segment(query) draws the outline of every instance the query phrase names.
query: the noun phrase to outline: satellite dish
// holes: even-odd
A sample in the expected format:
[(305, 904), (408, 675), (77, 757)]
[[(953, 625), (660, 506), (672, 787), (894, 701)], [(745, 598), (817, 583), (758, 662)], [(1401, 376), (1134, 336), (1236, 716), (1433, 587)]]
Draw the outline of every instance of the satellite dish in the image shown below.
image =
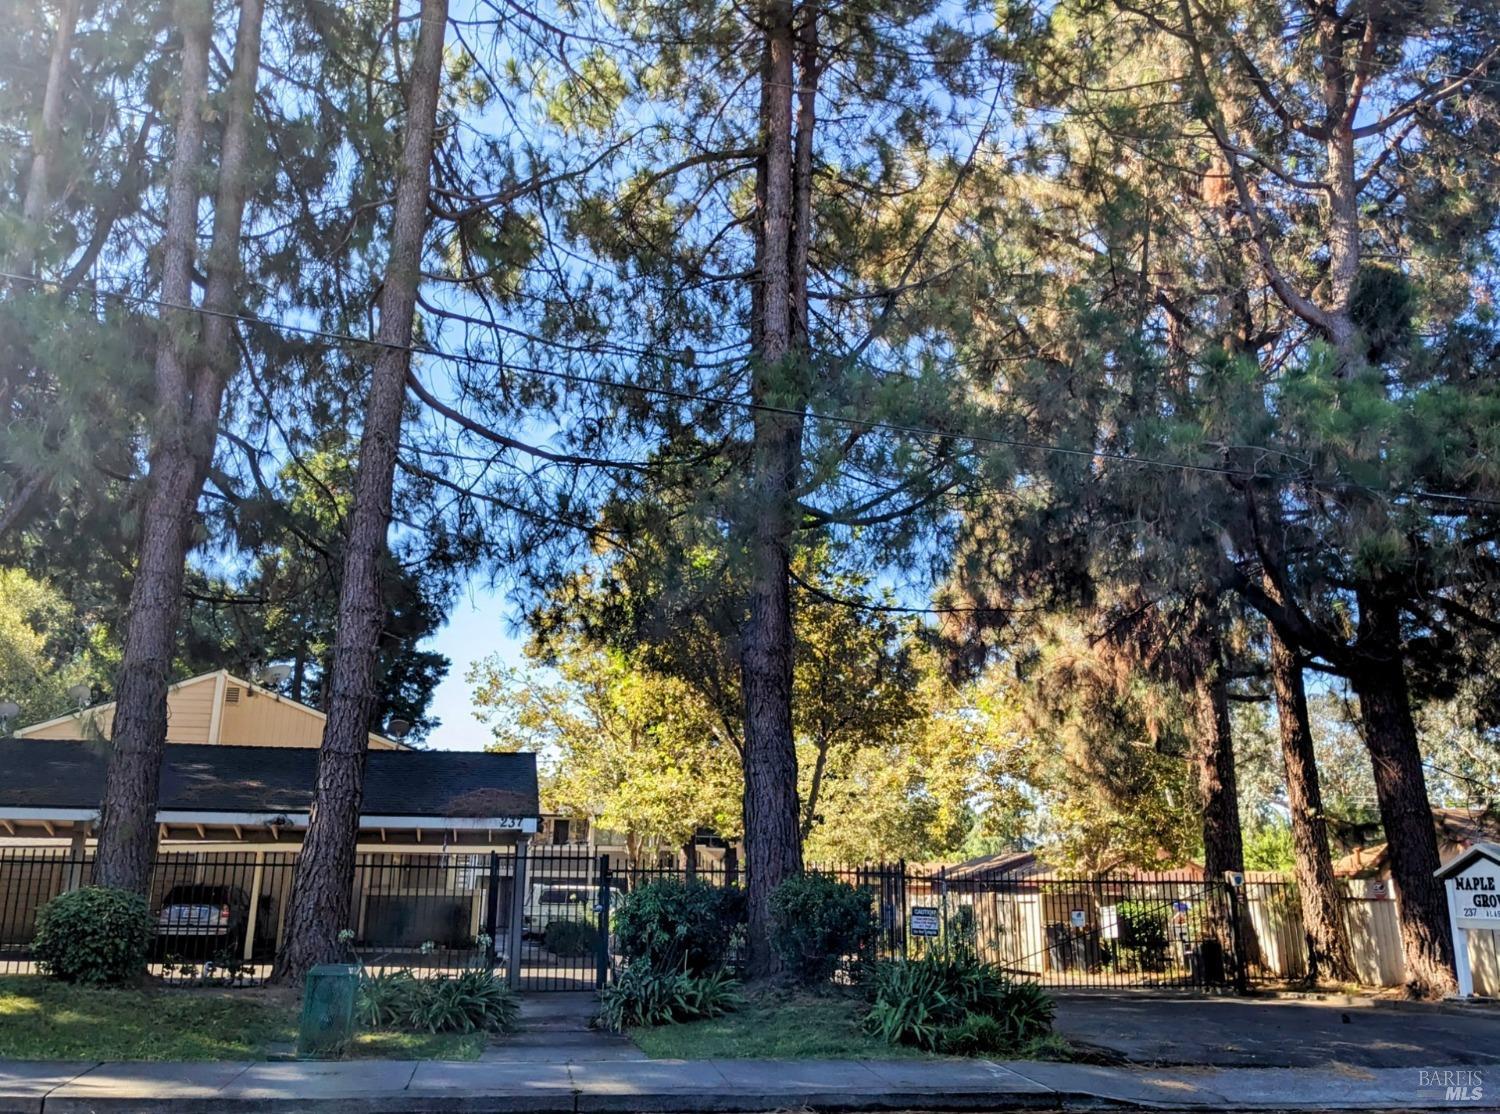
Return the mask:
[(399, 740), (405, 737), (411, 729), (410, 722), (402, 718), (394, 718), (389, 721), (386, 734), (391, 738)]
[(292, 674), (291, 666), (283, 664), (274, 664), (266, 667), (258, 671), (257, 678), (258, 683), (267, 687), (279, 685), (285, 682)]
[(9, 730), (10, 723), (20, 712), (20, 706), (12, 701), (0, 702), (0, 734)]
[(74, 703), (79, 710), (86, 708), (91, 703), (93, 694), (92, 686), (85, 684), (80, 684), (70, 687), (67, 691), (67, 695)]

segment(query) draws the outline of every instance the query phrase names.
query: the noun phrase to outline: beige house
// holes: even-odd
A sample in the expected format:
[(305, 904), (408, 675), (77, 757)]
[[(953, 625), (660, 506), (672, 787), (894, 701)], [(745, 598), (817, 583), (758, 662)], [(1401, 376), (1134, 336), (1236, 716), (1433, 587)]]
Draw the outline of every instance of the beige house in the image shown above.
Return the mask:
[[(168, 743), (240, 745), (313, 748), (319, 746), (326, 717), (325, 713), (232, 675), (225, 669), (183, 680), (168, 688)], [(70, 740), (107, 739), (111, 734), (115, 704), (111, 701), (16, 730), (15, 738)], [(408, 749), (396, 741), (371, 732), (368, 743), (372, 750)]]

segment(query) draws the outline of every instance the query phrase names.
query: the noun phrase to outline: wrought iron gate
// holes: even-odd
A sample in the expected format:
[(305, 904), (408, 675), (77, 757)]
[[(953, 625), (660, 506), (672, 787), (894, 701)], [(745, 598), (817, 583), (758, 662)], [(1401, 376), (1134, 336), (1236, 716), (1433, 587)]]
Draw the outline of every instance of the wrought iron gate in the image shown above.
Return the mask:
[(1048, 872), (1040, 875), (995, 877), (948, 883), (942, 887), (947, 920), (965, 924), (983, 958), (993, 959), (1015, 973), (1050, 986), (1082, 988), (1169, 987), (1228, 990), (1244, 987), (1246, 975), (1240, 937), (1240, 908), (1234, 891), (1224, 883), (1186, 877), (1088, 876), (1066, 877)]

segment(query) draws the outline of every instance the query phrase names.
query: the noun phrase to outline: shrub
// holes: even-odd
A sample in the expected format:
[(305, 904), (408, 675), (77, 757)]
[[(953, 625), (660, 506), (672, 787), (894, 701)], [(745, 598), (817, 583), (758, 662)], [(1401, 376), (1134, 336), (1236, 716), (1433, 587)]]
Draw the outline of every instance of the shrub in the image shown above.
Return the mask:
[(788, 978), (802, 985), (813, 985), (829, 981), (849, 956), (859, 963), (866, 960), (880, 928), (869, 891), (823, 875), (805, 874), (785, 879), (770, 896), (771, 944), (782, 962)]
[(360, 1026), (373, 1029), (408, 1027), (416, 996), (419, 992), (417, 981), (410, 971), (403, 970), (380, 975), (363, 975), (360, 980), (356, 1000), (356, 1015)]
[(942, 1052), (959, 1056), (971, 1056), (1010, 1051), (1014, 1046), (1007, 1043), (1004, 1027), (997, 1019), (983, 1014), (969, 1012), (958, 1022), (941, 1029), (937, 1037), (937, 1046)]
[(917, 960), (903, 960), (878, 965), (872, 978), (873, 1004), (865, 1020), (865, 1029), (890, 1043), (964, 1054), (1013, 1051), (1050, 1033), (1055, 1006), (1037, 984), (1013, 981), (994, 965), (969, 957), (928, 956)]
[(599, 1025), (617, 1033), (631, 1028), (716, 1017), (738, 1008), (742, 1002), (737, 981), (724, 969), (703, 976), (657, 971), (644, 963), (626, 966), (613, 982), (600, 992)]
[(120, 984), (136, 978), (142, 973), (154, 934), (152, 920), (145, 898), (129, 892), (101, 887), (87, 887), (56, 896), (39, 911), (32, 951), (43, 970), (64, 981), (93, 985)]
[(419, 978), (405, 970), (387, 974), (361, 977), (356, 1007), (358, 1019), (366, 1028), (393, 1028), (407, 1031), (439, 1033), (508, 1032), (515, 1028), (520, 1007), (515, 993), (489, 970), (468, 970), (454, 976)]
[(1165, 966), (1170, 942), (1169, 933), (1169, 912), (1160, 902), (1124, 901), (1118, 904), (1116, 911), (1119, 925), (1119, 948), (1126, 963), (1150, 971), (1160, 970)]
[(555, 955), (565, 957), (587, 956), (593, 953), (598, 944), (598, 929), (593, 923), (581, 921), (554, 920), (548, 922), (544, 938), (545, 947)]
[(666, 879), (646, 883), (620, 898), (614, 914), (613, 925), (618, 951), (631, 967), (643, 965), (659, 973), (685, 972), (696, 976), (723, 966), (734, 932), (744, 915), (744, 898), (741, 890), (715, 887), (705, 882)]

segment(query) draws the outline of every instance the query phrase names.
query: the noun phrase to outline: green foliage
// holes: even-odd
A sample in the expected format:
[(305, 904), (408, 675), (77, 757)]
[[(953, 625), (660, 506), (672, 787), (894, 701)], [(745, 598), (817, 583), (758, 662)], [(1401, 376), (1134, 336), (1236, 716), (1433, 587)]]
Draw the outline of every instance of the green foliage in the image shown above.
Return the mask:
[(1295, 861), (1295, 845), (1290, 824), (1277, 820), (1257, 824), (1246, 831), (1244, 842), (1244, 860), (1247, 870), (1286, 871), (1293, 868)]
[(915, 960), (897, 960), (876, 965), (871, 978), (872, 1005), (864, 1023), (867, 1030), (889, 1043), (960, 1054), (1014, 1051), (1049, 1034), (1056, 1006), (1037, 983), (1011, 981), (997, 966), (972, 959), (934, 955)]
[(725, 969), (704, 975), (660, 971), (645, 963), (632, 963), (624, 967), (611, 984), (600, 991), (599, 1025), (612, 1031), (623, 1032), (628, 1029), (716, 1017), (739, 1008), (742, 1002), (739, 983)]
[(590, 922), (555, 919), (548, 922), (543, 942), (547, 950), (558, 956), (569, 957), (580, 957), (592, 954), (598, 945), (599, 932), (596, 926)]
[(1142, 970), (1157, 971), (1165, 966), (1169, 944), (1170, 909), (1163, 901), (1126, 900), (1118, 904), (1116, 910), (1119, 926), (1118, 952), (1121, 959)]
[(64, 981), (93, 985), (115, 985), (130, 982), (142, 974), (153, 935), (153, 922), (145, 899), (136, 894), (102, 887), (87, 887), (56, 896), (39, 911), (32, 950), (43, 970)]
[(357, 1016), (361, 1025), (371, 1028), (389, 1028), (415, 1032), (440, 1033), (511, 1032), (517, 1025), (520, 1003), (514, 991), (492, 971), (474, 969), (450, 976), (418, 977), (408, 970), (361, 978), (356, 1003)]
[(706, 882), (663, 879), (645, 883), (617, 900), (612, 922), (619, 952), (633, 968), (647, 968), (659, 972), (683, 971), (695, 976), (724, 966), (735, 929), (744, 920), (744, 894), (738, 889), (712, 886)]
[(857, 966), (866, 961), (880, 928), (870, 892), (822, 874), (808, 873), (786, 879), (771, 895), (771, 942), (789, 980), (808, 987), (827, 982), (849, 962)]

